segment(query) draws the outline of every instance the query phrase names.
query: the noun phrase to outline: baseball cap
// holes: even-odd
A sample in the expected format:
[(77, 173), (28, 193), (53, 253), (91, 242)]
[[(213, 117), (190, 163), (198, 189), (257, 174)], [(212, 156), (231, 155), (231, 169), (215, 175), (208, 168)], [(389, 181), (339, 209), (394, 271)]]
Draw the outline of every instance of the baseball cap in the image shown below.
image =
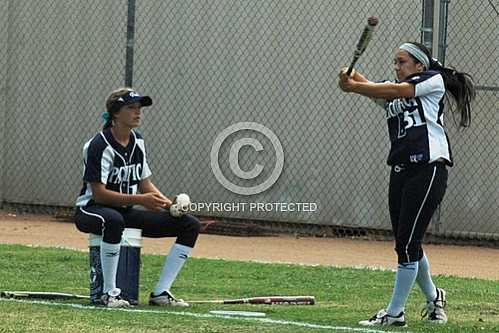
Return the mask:
[(120, 94), (113, 96), (108, 102), (108, 111), (115, 110), (119, 109), (122, 106), (131, 104), (136, 103), (140, 103), (142, 107), (152, 106), (152, 101), (151, 97), (140, 95), (137, 91), (133, 90), (127, 90)]

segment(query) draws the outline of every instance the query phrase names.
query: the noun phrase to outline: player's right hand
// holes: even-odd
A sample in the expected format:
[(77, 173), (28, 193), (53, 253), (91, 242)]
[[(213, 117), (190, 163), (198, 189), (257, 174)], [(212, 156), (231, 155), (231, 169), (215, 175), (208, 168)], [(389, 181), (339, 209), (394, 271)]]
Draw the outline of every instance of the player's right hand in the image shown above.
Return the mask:
[(160, 211), (160, 210), (165, 208), (169, 203), (170, 202), (160, 195), (152, 192), (153, 193), (146, 193), (141, 195), (141, 204), (148, 209), (155, 211)]
[(345, 67), (340, 70), (339, 79), (342, 80), (346, 80), (350, 78), (351, 79), (358, 82), (367, 82), (368, 80), (367, 78), (354, 68), (348, 77), (346, 74), (349, 68)]
[(340, 71), (339, 75), (339, 79), (338, 84), (341, 90), (345, 91), (346, 92), (351, 92), (353, 89), (353, 85), (355, 81), (353, 80), (352, 76), (349, 76), (346, 74), (348, 69), (344, 68)]
[[(348, 70), (348, 67), (343, 67), (342, 69), (341, 67), (340, 73), (340, 77), (341, 79), (342, 75), (349, 76), (346, 74)], [(354, 67), (351, 71), (350, 75), (348, 75), (352, 78), (354, 78), (354, 77), (356, 73), (356, 69)]]

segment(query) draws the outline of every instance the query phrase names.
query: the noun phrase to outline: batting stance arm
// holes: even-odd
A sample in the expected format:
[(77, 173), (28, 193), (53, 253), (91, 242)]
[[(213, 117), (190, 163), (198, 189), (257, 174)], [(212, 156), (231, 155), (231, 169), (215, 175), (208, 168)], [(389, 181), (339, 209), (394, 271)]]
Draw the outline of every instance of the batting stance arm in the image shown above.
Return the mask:
[(408, 97), (415, 97), (415, 89), (414, 85), (406, 82), (402, 83), (398, 83), (386, 82), (382, 83), (366, 82), (355, 82), (351, 87), (350, 91), (367, 97), (374, 98), (390, 99)]
[(351, 75), (350, 75), (353, 80), (359, 82), (370, 82), (369, 80), (360, 73), (357, 70), (353, 69)]
[(138, 204), (152, 210), (158, 211), (170, 202), (156, 193), (132, 194), (126, 194), (120, 193), (106, 189), (104, 184), (97, 182), (92, 182), (90, 185), (92, 189), (92, 197), (94, 201), (100, 204), (118, 207), (121, 206), (126, 206)]
[(344, 69), (339, 73), (339, 87), (346, 92), (353, 92), (368, 97), (372, 98), (391, 99), (405, 97), (415, 97), (415, 85), (405, 82), (401, 83), (385, 82), (376, 83), (367, 80), (367, 81), (362, 82), (354, 80), (352, 77), (347, 75)]

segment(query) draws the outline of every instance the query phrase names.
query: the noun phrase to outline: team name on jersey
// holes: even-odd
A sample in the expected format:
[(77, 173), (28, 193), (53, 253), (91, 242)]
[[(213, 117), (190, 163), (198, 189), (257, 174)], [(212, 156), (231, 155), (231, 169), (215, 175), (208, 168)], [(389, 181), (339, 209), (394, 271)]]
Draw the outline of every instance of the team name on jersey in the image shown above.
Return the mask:
[(398, 117), (399, 114), (402, 114), (406, 112), (410, 113), (416, 110), (417, 109), (417, 105), (415, 100), (411, 98), (402, 98), (400, 99), (396, 99), (388, 103), (387, 106), (386, 110), (387, 112), (386, 116), (387, 118)]
[(123, 182), (128, 182), (133, 181), (137, 182), (140, 181), (140, 177), (142, 172), (142, 168), (141, 164), (134, 164), (120, 167), (113, 166), (110, 174), (108, 178), (108, 183), (119, 184)]
[(426, 124), (425, 120), (421, 116), (419, 112), (417, 103), (414, 98), (403, 98), (399, 99), (396, 99), (388, 103), (386, 108), (387, 114), (387, 119), (398, 118), (398, 124), (397, 137), (400, 138), (405, 137), (408, 129)]

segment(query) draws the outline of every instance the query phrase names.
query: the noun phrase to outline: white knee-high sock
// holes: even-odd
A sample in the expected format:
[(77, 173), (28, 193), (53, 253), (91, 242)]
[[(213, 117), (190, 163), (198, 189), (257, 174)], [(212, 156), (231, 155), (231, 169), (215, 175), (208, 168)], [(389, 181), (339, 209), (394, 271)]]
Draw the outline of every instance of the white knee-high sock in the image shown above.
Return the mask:
[(103, 293), (106, 293), (116, 288), (116, 278), (118, 267), (119, 258), (120, 250), (120, 244), (115, 244), (107, 243), (101, 240), (100, 255), (103, 278)]
[(406, 302), (408, 297), (416, 278), (418, 270), (418, 262), (408, 262), (410, 263), (401, 264), (399, 263), (397, 268), (396, 279), (391, 301), (387, 309), (387, 313), (392, 316), (398, 316), (400, 312), (404, 311)]
[(185, 262), (192, 250), (192, 248), (187, 246), (175, 243), (171, 248), (169, 253), (165, 260), (165, 262), (160, 275), (160, 278), (154, 290), (154, 294), (157, 295), (161, 294), (164, 290), (170, 290), (171, 286), (179, 273)]
[(426, 297), (427, 301), (431, 301), (435, 300), (437, 296), (436, 287), (433, 282), (431, 277), (430, 268), (429, 262), (425, 253), (418, 263), (418, 272), (416, 280), (419, 286)]

